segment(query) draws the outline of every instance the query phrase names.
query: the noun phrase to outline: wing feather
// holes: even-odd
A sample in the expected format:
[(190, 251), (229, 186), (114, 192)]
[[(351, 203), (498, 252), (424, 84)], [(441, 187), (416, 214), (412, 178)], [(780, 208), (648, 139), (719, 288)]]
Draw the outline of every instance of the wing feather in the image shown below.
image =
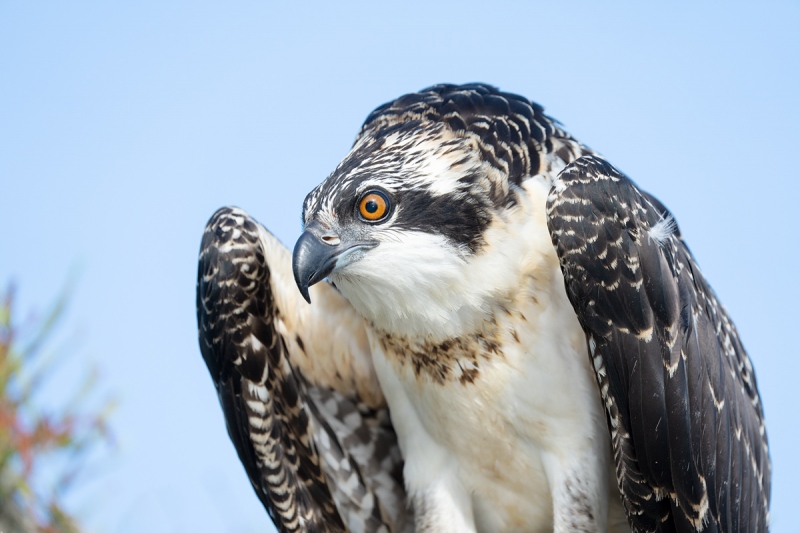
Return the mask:
[(750, 360), (741, 344), (736, 329), (706, 281), (680, 235), (669, 211), (653, 197), (641, 191), (626, 177), (597, 156), (585, 156), (568, 165), (554, 183), (547, 204), (548, 224), (561, 264), (568, 296), (584, 329), (608, 419), (617, 470), (617, 480), (631, 526), (636, 531), (767, 531), (769, 518), (770, 464), (762, 409)]
[(200, 348), (215, 386), (226, 421), (228, 432), (258, 497), (280, 532), (311, 531), (400, 531), (414, 520), (407, 517), (402, 477), (402, 460), (387, 408), (376, 379), (366, 341), (365, 323), (331, 286), (316, 287), (315, 306), (308, 306), (300, 297), (291, 279), (291, 254), (269, 232), (240, 209), (222, 208), (209, 219), (201, 244), (197, 292), (197, 306)]

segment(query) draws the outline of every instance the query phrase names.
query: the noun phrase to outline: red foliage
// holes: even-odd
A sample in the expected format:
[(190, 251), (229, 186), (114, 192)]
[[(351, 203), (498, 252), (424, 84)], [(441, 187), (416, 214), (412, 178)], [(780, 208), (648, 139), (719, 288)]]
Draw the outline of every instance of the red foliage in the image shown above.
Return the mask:
[[(64, 509), (63, 499), (90, 449), (99, 442), (109, 442), (110, 437), (104, 414), (108, 401), (100, 411), (83, 408), (80, 396), (56, 410), (45, 411), (36, 395), (38, 385), (53, 378), (52, 366), (47, 362), (38, 361), (36, 355), (49, 341), (54, 327), (63, 311), (64, 298), (60, 299), (50, 314), (33, 326), (24, 350), (18, 347), (19, 326), (14, 322), (14, 291), (9, 289), (0, 303), (0, 517), (11, 521), (13, 527), (43, 533), (71, 533), (79, 530), (76, 520)], [(54, 486), (43, 486), (42, 476), (36, 474), (46, 469), (51, 484), (53, 470), (57, 470)]]

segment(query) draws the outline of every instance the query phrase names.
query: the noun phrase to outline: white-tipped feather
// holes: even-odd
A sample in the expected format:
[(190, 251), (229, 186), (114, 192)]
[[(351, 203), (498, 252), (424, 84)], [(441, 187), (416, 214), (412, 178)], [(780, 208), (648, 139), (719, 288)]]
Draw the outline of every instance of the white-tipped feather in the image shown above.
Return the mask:
[(660, 245), (664, 245), (668, 240), (676, 231), (677, 225), (672, 215), (665, 216), (667, 217), (662, 218), (650, 229), (649, 234), (650, 238), (652, 239)]

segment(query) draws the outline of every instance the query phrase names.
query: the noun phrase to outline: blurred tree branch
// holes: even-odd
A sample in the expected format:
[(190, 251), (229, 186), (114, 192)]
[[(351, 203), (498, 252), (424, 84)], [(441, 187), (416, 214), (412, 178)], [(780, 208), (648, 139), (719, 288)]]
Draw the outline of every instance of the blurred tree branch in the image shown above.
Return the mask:
[[(52, 341), (54, 332), (67, 304), (69, 292), (64, 290), (48, 314), (22, 330), (16, 318), (13, 285), (0, 295), (0, 533), (71, 533), (80, 531), (78, 521), (65, 509), (63, 501), (91, 451), (99, 444), (112, 442), (107, 422), (112, 402), (107, 402), (98, 409), (85, 406), (88, 395), (96, 388), (95, 373), (89, 373), (82, 387), (67, 401), (55, 408), (43, 408), (37, 394), (45, 384), (54, 378), (56, 359), (63, 356), (56, 350), (52, 357), (42, 360), (40, 355)], [(56, 387), (63, 384), (49, 384)]]

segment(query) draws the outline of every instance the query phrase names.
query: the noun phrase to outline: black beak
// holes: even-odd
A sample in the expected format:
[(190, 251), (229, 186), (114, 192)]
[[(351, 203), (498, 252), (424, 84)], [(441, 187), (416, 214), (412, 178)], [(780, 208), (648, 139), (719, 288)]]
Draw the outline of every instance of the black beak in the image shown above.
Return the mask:
[(333, 271), (341, 255), (345, 252), (354, 248), (368, 249), (376, 246), (377, 242), (361, 242), (347, 243), (341, 242), (338, 235), (326, 229), (317, 222), (312, 222), (306, 228), (294, 247), (292, 264), (295, 281), (300, 292), (306, 301), (310, 304), (309, 287), (321, 281)]
[[(298, 240), (294, 248), (292, 264), (295, 281), (304, 299), (310, 304), (309, 287), (322, 280), (332, 271), (335, 266), (340, 244), (330, 245), (323, 242), (321, 233), (322, 227), (316, 223), (312, 223), (306, 229)], [(338, 243), (338, 237), (328, 239)]]

